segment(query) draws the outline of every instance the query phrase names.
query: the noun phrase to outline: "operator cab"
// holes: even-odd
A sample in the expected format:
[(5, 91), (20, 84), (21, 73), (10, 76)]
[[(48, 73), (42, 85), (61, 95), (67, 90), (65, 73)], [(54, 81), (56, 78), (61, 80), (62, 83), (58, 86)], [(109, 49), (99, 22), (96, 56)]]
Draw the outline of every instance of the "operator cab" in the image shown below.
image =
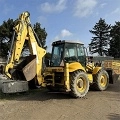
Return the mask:
[(68, 41), (62, 40), (64, 41), (59, 40), (61, 41), (57, 41), (53, 42), (52, 47), (53, 45), (52, 50), (51, 61), (51, 65), (49, 66), (60, 66), (62, 62), (65, 63), (65, 62), (67, 63), (78, 62), (82, 64), (84, 67), (86, 64), (86, 57), (85, 53), (84, 44), (80, 43), (81, 42)]

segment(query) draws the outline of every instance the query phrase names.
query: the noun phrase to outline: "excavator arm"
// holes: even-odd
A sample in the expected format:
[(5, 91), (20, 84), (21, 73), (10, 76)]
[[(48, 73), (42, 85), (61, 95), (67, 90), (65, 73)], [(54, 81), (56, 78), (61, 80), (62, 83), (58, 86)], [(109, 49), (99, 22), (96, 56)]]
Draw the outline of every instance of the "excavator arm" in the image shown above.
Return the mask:
[[(41, 74), (42, 70), (42, 65), (43, 57), (46, 53), (46, 50), (42, 48), (38, 42), (38, 38), (35, 32), (30, 23), (30, 13), (28, 12), (22, 12), (24, 13), (20, 14), (19, 19), (16, 20), (16, 24), (14, 28), (15, 34), (13, 38), (12, 45), (11, 43), (10, 55), (9, 53), (8, 58), (7, 65), (5, 67), (5, 74), (10, 78), (12, 78), (12, 76), (10, 72), (9, 71), (9, 70), (14, 68), (16, 62), (19, 62), (22, 50), (26, 40), (28, 41), (28, 44), (30, 52), (31, 55), (35, 55), (36, 57), (36, 64), (33, 65), (36, 65), (36, 70), (34, 71), (36, 74), (32, 76), (37, 76), (37, 79), (39, 84), (43, 83), (43, 79)], [(27, 81), (28, 81), (32, 79), (34, 78), (29, 78), (27, 79), (26, 77)], [(29, 73), (27, 74), (31, 74), (33, 73)], [(28, 69), (27, 67), (26, 70)]]

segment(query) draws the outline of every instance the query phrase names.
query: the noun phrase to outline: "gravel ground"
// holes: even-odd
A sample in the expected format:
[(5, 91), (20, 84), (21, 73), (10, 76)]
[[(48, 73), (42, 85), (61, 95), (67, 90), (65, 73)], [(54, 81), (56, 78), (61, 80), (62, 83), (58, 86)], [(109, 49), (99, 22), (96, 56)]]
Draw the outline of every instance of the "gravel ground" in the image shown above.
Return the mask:
[(0, 120), (120, 120), (120, 81), (118, 80), (115, 84), (111, 85), (109, 85), (108, 89), (105, 91), (99, 92), (101, 91), (89, 91), (86, 97), (78, 99), (74, 99), (69, 96), (68, 94), (60, 93), (51, 93), (49, 92), (45, 89), (41, 89), (32, 91), (29, 93), (13, 95), (1, 95), (0, 98)]

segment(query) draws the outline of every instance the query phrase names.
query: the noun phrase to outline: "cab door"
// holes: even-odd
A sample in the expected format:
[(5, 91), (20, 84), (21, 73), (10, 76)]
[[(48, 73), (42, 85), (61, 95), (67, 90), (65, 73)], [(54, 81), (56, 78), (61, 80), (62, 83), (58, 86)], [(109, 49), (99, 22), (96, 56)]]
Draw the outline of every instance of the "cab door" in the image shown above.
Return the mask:
[(78, 58), (79, 63), (81, 63), (85, 68), (86, 64), (86, 56), (84, 46), (81, 44), (77, 44), (77, 48)]

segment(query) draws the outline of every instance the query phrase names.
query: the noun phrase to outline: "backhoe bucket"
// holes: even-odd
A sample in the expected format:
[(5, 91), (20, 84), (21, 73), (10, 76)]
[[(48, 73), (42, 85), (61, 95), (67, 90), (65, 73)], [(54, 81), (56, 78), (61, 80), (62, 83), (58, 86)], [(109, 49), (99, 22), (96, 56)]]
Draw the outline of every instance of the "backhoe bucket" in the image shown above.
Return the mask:
[(27, 81), (29, 81), (33, 79), (35, 77), (36, 73), (36, 56), (33, 56), (28, 59), (27, 57), (27, 60), (28, 64), (22, 69), (25, 77)]
[(12, 74), (12, 76), (16, 79), (23, 80), (24, 79), (28, 81), (32, 80), (36, 75), (36, 56), (35, 55), (31, 55), (31, 56), (24, 57), (26, 58), (19, 64), (15, 67), (15, 70)]

